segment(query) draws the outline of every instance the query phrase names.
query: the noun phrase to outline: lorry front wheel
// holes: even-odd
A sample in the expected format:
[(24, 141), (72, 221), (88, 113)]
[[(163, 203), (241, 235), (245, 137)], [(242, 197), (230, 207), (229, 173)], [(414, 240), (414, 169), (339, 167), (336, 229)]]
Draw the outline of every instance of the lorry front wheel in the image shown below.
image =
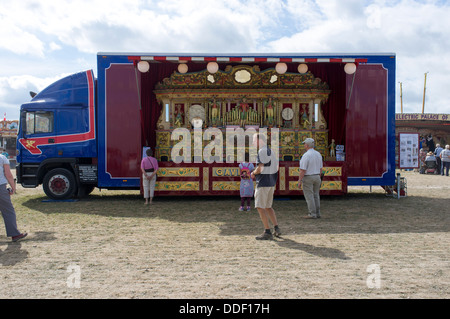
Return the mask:
[(75, 193), (77, 189), (76, 181), (74, 176), (72, 172), (66, 169), (62, 168), (58, 168), (50, 171), (44, 176), (43, 185), (43, 189), (45, 193), (49, 198), (56, 199), (68, 199), (72, 197)]

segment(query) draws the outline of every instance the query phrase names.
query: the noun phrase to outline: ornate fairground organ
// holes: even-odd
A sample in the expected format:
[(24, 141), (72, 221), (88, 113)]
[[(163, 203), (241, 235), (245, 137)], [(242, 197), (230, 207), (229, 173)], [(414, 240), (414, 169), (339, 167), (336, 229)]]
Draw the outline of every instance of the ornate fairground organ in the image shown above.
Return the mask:
[[(194, 160), (194, 154), (188, 154), (193, 160), (178, 164), (173, 163), (171, 156), (172, 149), (180, 140), (172, 138), (172, 132), (179, 127), (190, 131), (192, 149), (196, 148), (194, 134), (195, 129), (217, 128), (222, 131), (225, 138), (227, 129), (250, 128), (257, 130), (264, 128), (270, 137), (272, 129), (277, 129), (280, 167), (276, 194), (283, 195), (300, 194), (297, 186), (299, 161), (304, 151), (303, 141), (310, 136), (315, 140), (315, 149), (324, 156), (326, 171), (326, 176), (321, 189), (324, 191), (341, 193), (346, 192), (346, 184), (342, 180), (344, 175), (342, 162), (336, 162), (328, 133), (326, 120), (322, 112), (322, 105), (326, 102), (331, 91), (326, 83), (315, 77), (311, 72), (301, 73), (279, 73), (274, 67), (262, 71), (258, 65), (253, 66), (241, 65), (233, 66), (229, 65), (223, 70), (218, 70), (213, 73), (207, 70), (189, 73), (176, 72), (156, 85), (154, 93), (161, 106), (161, 113), (157, 123), (155, 155), (161, 164), (158, 180), (157, 191), (167, 193), (184, 191), (188, 192), (193, 191), (203, 195), (221, 194), (225, 195), (238, 194), (239, 186), (239, 175), (238, 164), (225, 156), (226, 138), (223, 139), (223, 152), (215, 155), (214, 163)], [(202, 139), (200, 147), (205, 147), (211, 141)], [(245, 153), (249, 153), (250, 138), (245, 145)]]

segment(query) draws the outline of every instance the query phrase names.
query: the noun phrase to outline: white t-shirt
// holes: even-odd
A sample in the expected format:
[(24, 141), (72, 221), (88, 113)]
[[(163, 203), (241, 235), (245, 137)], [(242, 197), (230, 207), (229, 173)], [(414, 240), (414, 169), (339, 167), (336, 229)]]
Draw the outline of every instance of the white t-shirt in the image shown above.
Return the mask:
[(445, 149), (440, 153), (442, 161), (446, 162), (450, 162), (450, 157), (449, 159), (450, 154), (450, 150)]
[(300, 169), (305, 170), (306, 170), (305, 176), (309, 175), (313, 175), (320, 174), (323, 166), (323, 163), (321, 154), (317, 151), (311, 148), (303, 155), (300, 161)]
[(8, 183), (7, 178), (6, 180), (4, 169), (4, 165), (6, 164), (10, 165), (10, 163), (8, 159), (3, 155), (0, 154), (0, 166), (1, 164), (0, 173), (0, 185), (2, 185)]

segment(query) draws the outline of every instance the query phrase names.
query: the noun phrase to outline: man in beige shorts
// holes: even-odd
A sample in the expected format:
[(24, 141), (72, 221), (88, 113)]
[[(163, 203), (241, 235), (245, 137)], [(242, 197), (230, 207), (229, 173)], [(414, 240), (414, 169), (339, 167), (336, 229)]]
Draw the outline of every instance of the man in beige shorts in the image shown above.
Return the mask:
[[(264, 227), (264, 233), (261, 235), (256, 237), (257, 240), (268, 240), (273, 239), (273, 235), (280, 236), (281, 232), (278, 226), (277, 218), (272, 206), (275, 187), (278, 176), (278, 161), (273, 154), (273, 153), (267, 145), (265, 135), (257, 133), (253, 137), (253, 144), (259, 148), (256, 165), (256, 169), (251, 173), (251, 177), (256, 179), (255, 200), (255, 206), (257, 209)], [(270, 229), (269, 220), (274, 226), (274, 233), (272, 234)]]

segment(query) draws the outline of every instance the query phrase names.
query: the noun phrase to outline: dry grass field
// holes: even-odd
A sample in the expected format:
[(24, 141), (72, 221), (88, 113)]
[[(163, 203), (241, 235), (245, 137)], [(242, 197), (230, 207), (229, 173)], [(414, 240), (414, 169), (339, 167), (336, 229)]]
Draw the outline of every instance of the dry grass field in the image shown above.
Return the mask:
[(381, 187), (366, 187), (350, 188), (347, 197), (322, 197), (322, 218), (318, 220), (302, 219), (306, 214), (306, 203), (302, 197), (275, 200), (274, 206), (283, 236), (272, 241), (258, 241), (254, 238), (263, 231), (256, 209), (249, 212), (238, 212), (239, 198), (157, 198), (151, 207), (145, 206), (137, 191), (95, 191), (86, 199), (70, 202), (48, 202), (41, 189), (19, 189), (13, 200), (17, 213), (19, 229), (30, 234), (25, 240), (15, 243), (5, 236), (3, 224), (0, 230), (0, 298), (52, 299), (57, 298), (140, 298), (241, 299), (273, 298), (277, 299), (330, 298), (372, 299), (389, 298), (445, 299), (450, 297), (450, 177), (423, 175), (413, 172), (400, 172), (407, 178), (408, 196), (400, 199), (387, 197)]

